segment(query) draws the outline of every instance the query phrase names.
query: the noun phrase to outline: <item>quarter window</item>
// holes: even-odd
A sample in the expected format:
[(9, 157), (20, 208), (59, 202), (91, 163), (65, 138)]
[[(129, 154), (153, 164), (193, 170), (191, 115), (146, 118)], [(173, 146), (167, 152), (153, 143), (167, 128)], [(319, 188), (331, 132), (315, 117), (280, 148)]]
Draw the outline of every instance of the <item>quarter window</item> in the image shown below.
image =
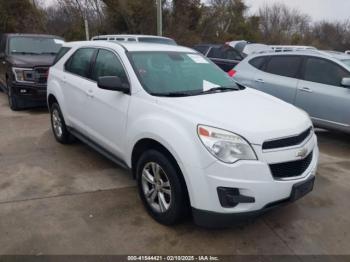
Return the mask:
[(337, 86), (341, 86), (342, 78), (350, 77), (350, 73), (341, 67), (334, 63), (324, 59), (314, 58), (308, 58), (305, 64), (305, 68), (304, 79), (307, 81), (315, 82), (323, 84)]
[(123, 84), (124, 83), (128, 83), (127, 76), (125, 72), (124, 68), (122, 64), (118, 58), (113, 52), (101, 49), (98, 53), (94, 67), (92, 73), (92, 79), (96, 81), (97, 81), (99, 77), (108, 76), (116, 76), (120, 78)]
[(297, 56), (272, 56), (266, 67), (266, 72), (273, 74), (292, 78), (296, 77), (302, 60), (301, 57)]
[(91, 61), (95, 51), (95, 49), (89, 48), (84, 48), (77, 50), (73, 55), (68, 61), (65, 67), (66, 71), (70, 72), (74, 74), (79, 75), (83, 77), (88, 78), (90, 69)]

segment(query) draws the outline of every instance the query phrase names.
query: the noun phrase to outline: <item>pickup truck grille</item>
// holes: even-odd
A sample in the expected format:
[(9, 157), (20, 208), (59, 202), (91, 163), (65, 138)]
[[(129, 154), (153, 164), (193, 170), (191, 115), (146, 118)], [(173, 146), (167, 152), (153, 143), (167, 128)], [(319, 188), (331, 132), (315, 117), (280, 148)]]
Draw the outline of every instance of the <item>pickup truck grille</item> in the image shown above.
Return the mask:
[(35, 69), (34, 67), (35, 73), (35, 82), (39, 84), (46, 84), (47, 82), (48, 77), (49, 67), (36, 67)]
[(301, 160), (290, 162), (274, 164), (269, 165), (270, 167), (271, 172), (274, 178), (280, 179), (300, 176), (307, 170), (311, 163), (313, 158), (313, 152), (311, 152), (307, 157)]
[(308, 137), (309, 137), (312, 131), (312, 129), (311, 127), (302, 133), (300, 135), (286, 138), (269, 141), (263, 143), (262, 148), (263, 150), (267, 150), (281, 148), (295, 146), (300, 144)]

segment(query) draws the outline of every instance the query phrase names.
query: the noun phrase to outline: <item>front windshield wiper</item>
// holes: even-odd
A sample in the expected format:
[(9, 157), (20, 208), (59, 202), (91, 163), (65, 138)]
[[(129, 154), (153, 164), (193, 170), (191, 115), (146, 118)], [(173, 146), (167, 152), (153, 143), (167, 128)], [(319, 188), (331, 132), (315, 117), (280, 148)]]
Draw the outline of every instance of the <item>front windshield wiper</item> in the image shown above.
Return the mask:
[(58, 53), (54, 52), (44, 52), (40, 53), (42, 55), (47, 54), (51, 55), (55, 55)]
[(222, 86), (218, 87), (214, 87), (208, 90), (201, 92), (205, 94), (210, 93), (221, 92), (236, 91), (240, 90), (239, 88), (235, 87), (227, 87)]
[(10, 53), (15, 54), (30, 55), (40, 55), (40, 53), (30, 52), (19, 52), (15, 51), (17, 52), (12, 52)]
[(171, 92), (159, 93), (154, 92), (150, 93), (152, 96), (167, 97), (183, 97), (196, 95), (197, 93), (181, 92)]

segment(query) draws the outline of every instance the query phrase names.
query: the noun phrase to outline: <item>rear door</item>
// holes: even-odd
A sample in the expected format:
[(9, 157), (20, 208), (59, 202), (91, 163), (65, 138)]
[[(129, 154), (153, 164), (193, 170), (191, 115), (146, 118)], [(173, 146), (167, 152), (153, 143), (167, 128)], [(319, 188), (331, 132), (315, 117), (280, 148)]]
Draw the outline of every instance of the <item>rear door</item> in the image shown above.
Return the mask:
[(299, 83), (296, 99), (296, 105), (309, 113), (316, 123), (327, 126), (329, 125), (343, 127), (350, 127), (350, 89), (342, 86), (341, 83), (343, 77), (350, 77), (350, 72), (336, 63), (327, 59), (315, 57), (307, 57), (303, 67), (302, 79)]
[(228, 72), (236, 66), (243, 58), (238, 51), (237, 51), (233, 48), (229, 46), (223, 46), (218, 48), (214, 47), (209, 51), (208, 55), (208, 59), (209, 58), (223, 70), (226, 72)]
[(260, 73), (253, 76), (255, 84), (253, 85), (257, 85), (259, 90), (272, 95), (292, 104), (294, 104), (295, 100), (296, 92), (299, 80), (297, 78), (300, 73), (300, 70), (302, 62), (302, 56), (284, 55), (280, 56), (271, 56), (269, 60), (265, 64)]
[(91, 70), (91, 63), (98, 49), (90, 48), (81, 48), (77, 50), (65, 64), (65, 69), (63, 89), (63, 95), (67, 105), (69, 122), (73, 127), (85, 135), (90, 136), (92, 132), (87, 124), (89, 120), (88, 118), (93, 117), (93, 113), (89, 115), (86, 114), (88, 98), (92, 95), (91, 90), (95, 87), (96, 83), (89, 78)]

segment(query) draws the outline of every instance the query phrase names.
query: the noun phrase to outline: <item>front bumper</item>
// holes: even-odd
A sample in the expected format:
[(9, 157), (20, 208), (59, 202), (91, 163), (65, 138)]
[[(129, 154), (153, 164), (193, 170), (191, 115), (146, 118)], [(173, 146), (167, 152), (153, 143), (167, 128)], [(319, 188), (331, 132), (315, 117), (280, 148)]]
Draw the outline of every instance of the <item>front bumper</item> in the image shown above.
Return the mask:
[[(275, 202), (270, 203), (263, 207), (262, 209), (248, 212), (240, 213), (229, 213), (231, 214), (213, 212), (192, 208), (192, 212), (193, 218), (196, 224), (200, 226), (214, 228), (219, 228), (226, 227), (243, 223), (258, 216), (262, 215), (271, 210), (294, 202), (301, 197), (295, 197), (293, 190), (289, 197)], [(314, 186), (315, 176), (310, 176), (307, 180), (301, 183), (308, 183)]]
[(13, 94), (16, 98), (19, 104), (22, 104), (26, 106), (45, 106), (46, 104), (46, 100), (47, 88), (46, 84), (26, 84), (14, 82), (12, 85)]
[[(197, 173), (195, 181), (190, 181), (191, 189), (195, 184), (195, 190), (189, 190), (193, 212), (194, 219), (199, 225), (204, 225), (208, 222), (218, 225), (232, 224), (240, 219), (258, 215), (265, 212), (273, 207), (292, 202), (291, 197), (293, 186), (306, 181), (315, 177), (317, 169), (319, 154), (316, 135), (315, 135), (305, 143), (295, 148), (272, 152), (264, 152), (255, 147), (259, 160), (255, 161), (240, 161), (231, 165), (222, 163), (218, 161), (204, 169), (192, 169), (192, 174)], [(292, 161), (296, 157), (297, 153), (302, 148), (307, 148), (308, 152), (313, 155), (311, 162), (302, 175), (285, 179), (278, 179), (273, 177), (270, 168), (269, 164)], [(254, 199), (254, 201), (243, 202), (231, 207), (224, 207), (220, 201), (218, 194), (218, 188), (222, 187), (238, 189), (241, 196)], [(219, 219), (208, 218), (206, 217), (213, 217)], [(231, 223), (225, 223), (226, 220)]]

